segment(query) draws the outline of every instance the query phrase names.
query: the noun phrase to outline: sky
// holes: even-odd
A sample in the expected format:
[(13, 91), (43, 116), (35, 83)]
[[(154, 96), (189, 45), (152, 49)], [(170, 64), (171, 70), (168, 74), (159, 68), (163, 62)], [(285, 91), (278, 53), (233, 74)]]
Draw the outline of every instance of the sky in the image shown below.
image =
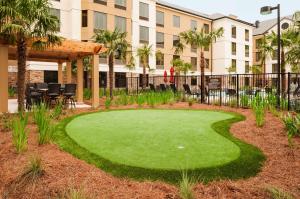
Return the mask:
[(269, 15), (260, 15), (260, 8), (264, 6), (276, 6), (278, 3), (281, 4), (281, 15), (284, 16), (293, 14), (296, 10), (300, 11), (300, 0), (163, 0), (165, 1), (191, 9), (207, 14), (220, 13), (227, 15), (230, 14), (236, 15), (240, 19), (248, 21), (253, 23), (257, 20), (261, 21), (277, 17), (276, 12)]

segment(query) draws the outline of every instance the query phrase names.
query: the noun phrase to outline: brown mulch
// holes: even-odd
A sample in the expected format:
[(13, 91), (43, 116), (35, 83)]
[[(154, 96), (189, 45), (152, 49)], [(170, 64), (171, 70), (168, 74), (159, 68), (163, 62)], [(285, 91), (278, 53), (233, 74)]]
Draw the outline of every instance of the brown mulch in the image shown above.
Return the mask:
[[(52, 144), (41, 146), (37, 146), (37, 128), (31, 123), (28, 128), (30, 132), (28, 150), (24, 153), (19, 155), (15, 153), (11, 140), (11, 133), (7, 132), (0, 132), (0, 197), (8, 193), (10, 198), (56, 198), (60, 196), (69, 189), (79, 189), (92, 198), (105, 198), (128, 199), (134, 198), (165, 199), (180, 198), (178, 187), (161, 182), (139, 182), (129, 179), (121, 179), (113, 176), (93, 166), (86, 163), (59, 149), (56, 145)], [(300, 198), (300, 138), (293, 139), (296, 146), (292, 151), (288, 145), (287, 138), (284, 126), (280, 119), (275, 117), (268, 113), (266, 117), (266, 122), (263, 128), (257, 128), (255, 124), (255, 119), (251, 110), (201, 105), (196, 104), (191, 107), (194, 109), (209, 109), (231, 111), (240, 113), (246, 116), (246, 120), (232, 125), (231, 132), (237, 137), (245, 141), (258, 147), (263, 151), (267, 158), (261, 172), (255, 177), (243, 180), (232, 181), (226, 180), (215, 182), (205, 185), (200, 183), (195, 186), (194, 191), (197, 198), (210, 199), (222, 199), (233, 198), (242, 199), (269, 198), (265, 191), (265, 187), (277, 187), (292, 194), (296, 198)], [(42, 158), (44, 173), (34, 182), (30, 182), (22, 186), (16, 186), (12, 189), (9, 185), (21, 176), (30, 158), (37, 153)], [(179, 103), (172, 106), (168, 105), (160, 106), (159, 108), (183, 109), (191, 108), (185, 103)], [(66, 116), (83, 112), (87, 112), (92, 110), (76, 110), (67, 114)], [(131, 108), (136, 108), (136, 105), (124, 107), (112, 107), (112, 109)]]

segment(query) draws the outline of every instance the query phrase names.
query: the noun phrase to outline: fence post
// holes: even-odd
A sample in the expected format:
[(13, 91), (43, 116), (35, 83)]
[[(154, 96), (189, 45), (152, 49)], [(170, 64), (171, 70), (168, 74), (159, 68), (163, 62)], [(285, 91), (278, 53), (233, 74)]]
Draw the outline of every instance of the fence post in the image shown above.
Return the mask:
[(137, 77), (137, 83), (136, 81), (137, 89), (137, 96), (139, 92), (139, 77)]
[(288, 92), (287, 90), (288, 98), (288, 111), (290, 111), (290, 82), (291, 84), (290, 79), (291, 81), (290, 76), (290, 72), (288, 72)]
[(239, 107), (239, 74), (237, 74), (236, 83), (237, 97), (237, 107)]

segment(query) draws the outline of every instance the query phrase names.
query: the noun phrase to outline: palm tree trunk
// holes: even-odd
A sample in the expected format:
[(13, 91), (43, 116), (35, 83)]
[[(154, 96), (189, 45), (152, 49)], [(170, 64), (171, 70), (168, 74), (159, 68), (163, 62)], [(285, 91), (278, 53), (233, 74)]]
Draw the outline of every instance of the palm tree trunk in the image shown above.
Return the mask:
[(201, 76), (201, 103), (204, 103), (205, 99), (205, 84), (204, 86), (205, 82), (205, 70), (204, 72), (205, 67), (204, 58), (204, 54), (202, 50), (201, 51), (200, 56), (200, 60)]
[(18, 111), (23, 113), (24, 109), (25, 89), (25, 78), (26, 68), (27, 54), (26, 56), (27, 50), (27, 45), (25, 39), (21, 37), (17, 42), (17, 50), (18, 68), (17, 80), (18, 94)]
[(143, 72), (142, 85), (142, 86), (143, 91), (146, 87), (146, 64), (144, 61), (143, 68)]
[(109, 57), (109, 84), (110, 98), (113, 99), (113, 83), (114, 77), (113, 79), (114, 71), (114, 55), (112, 52)]

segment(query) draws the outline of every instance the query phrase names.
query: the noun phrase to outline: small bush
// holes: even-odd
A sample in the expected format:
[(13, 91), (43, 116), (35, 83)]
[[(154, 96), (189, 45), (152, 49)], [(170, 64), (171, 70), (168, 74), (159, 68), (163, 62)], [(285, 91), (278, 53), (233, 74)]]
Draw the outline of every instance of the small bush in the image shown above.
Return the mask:
[(193, 191), (194, 183), (188, 176), (186, 172), (182, 172), (182, 179), (179, 186), (180, 191), (180, 195), (181, 199), (195, 199), (195, 197)]
[(54, 108), (52, 111), (51, 116), (52, 119), (57, 119), (55, 120), (59, 119), (59, 118), (61, 115), (63, 111), (63, 103), (61, 102), (59, 102)]
[(27, 148), (28, 137), (28, 133), (26, 128), (28, 121), (28, 114), (23, 115), (21, 112), (19, 115), (19, 119), (14, 119), (12, 123), (12, 133), (13, 145), (15, 146), (17, 153), (20, 153), (26, 150)]
[(42, 165), (42, 161), (40, 157), (36, 155), (34, 156), (32, 156), (27, 167), (27, 169), (25, 173), (26, 173), (28, 177), (29, 177), (33, 180), (34, 180), (38, 177), (42, 175), (43, 171)]
[(11, 87), (9, 87), (8, 90), (8, 94), (10, 98), (14, 97), (16, 93), (15, 89)]
[(269, 187), (271, 188), (267, 188), (266, 190), (268, 194), (269, 194), (272, 199), (294, 199), (294, 197), (288, 193), (279, 189), (274, 187)]
[(240, 100), (241, 106), (247, 108), (245, 107), (249, 107), (250, 100), (248, 95), (242, 95)]
[(258, 95), (253, 99), (252, 104), (251, 106), (254, 112), (255, 117), (256, 121), (256, 125), (259, 127), (262, 127), (264, 125), (265, 119), (264, 121), (265, 115), (265, 109), (266, 103), (261, 96)]
[(92, 94), (91, 89), (85, 88), (83, 94), (83, 98), (86, 100), (90, 100), (92, 96)]
[(78, 189), (72, 188), (67, 189), (65, 192), (64, 192), (62, 197), (60, 198), (63, 199), (90, 199), (84, 191), (83, 188)]
[(105, 108), (108, 109), (110, 108), (112, 101), (109, 97), (107, 97), (105, 103)]
[(300, 124), (299, 117), (293, 117), (289, 112), (287, 115), (283, 117), (283, 119), (287, 132), (288, 139), (289, 145), (290, 146), (292, 147), (293, 145), (292, 138), (296, 136), (299, 133), (298, 126)]
[(195, 103), (195, 100), (191, 98), (189, 99), (188, 100), (188, 104), (190, 107), (194, 105), (193, 104)]

